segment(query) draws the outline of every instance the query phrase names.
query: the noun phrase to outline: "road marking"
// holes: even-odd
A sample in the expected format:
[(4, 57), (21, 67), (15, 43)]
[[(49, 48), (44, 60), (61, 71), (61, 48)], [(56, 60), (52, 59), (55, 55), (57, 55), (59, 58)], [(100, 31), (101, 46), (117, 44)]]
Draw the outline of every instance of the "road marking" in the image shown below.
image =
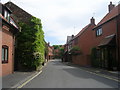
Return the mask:
[(103, 74), (99, 74), (89, 71), (82, 69), (80, 70), (83, 70), (89, 73), (102, 77), (112, 80), (118, 82), (120, 82), (120, 80), (119, 79), (115, 79)]
[(16, 88), (22, 88), (24, 86), (36, 77), (42, 73), (42, 71), (41, 71), (34, 76), (25, 82), (21, 85)]

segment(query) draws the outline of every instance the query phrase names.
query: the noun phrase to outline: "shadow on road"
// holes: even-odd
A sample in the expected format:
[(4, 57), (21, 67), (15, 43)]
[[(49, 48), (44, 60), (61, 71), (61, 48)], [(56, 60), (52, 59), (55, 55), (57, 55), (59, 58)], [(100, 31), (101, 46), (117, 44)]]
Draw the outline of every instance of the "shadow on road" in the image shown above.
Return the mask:
[[(86, 71), (79, 69), (81, 68), (74, 67), (76, 68), (63, 68), (63, 70), (72, 75), (75, 77), (81, 78), (84, 79), (89, 79), (87, 80), (92, 79), (105, 84), (113, 87), (118, 88), (120, 85), (119, 83), (111, 80), (105, 79), (107, 78), (96, 76), (98, 75), (91, 74), (87, 72), (84, 72)], [(106, 84), (106, 82), (107, 82), (107, 83)], [(114, 84), (113, 85), (113, 83), (114, 83)]]

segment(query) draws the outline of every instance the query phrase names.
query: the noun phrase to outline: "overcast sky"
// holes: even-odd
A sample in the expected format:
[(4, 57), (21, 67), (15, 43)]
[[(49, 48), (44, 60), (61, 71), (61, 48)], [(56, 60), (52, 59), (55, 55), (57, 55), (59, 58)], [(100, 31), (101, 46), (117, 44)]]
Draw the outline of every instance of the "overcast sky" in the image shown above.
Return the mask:
[[(120, 0), (12, 0), (11, 1), (20, 7), (34, 16), (41, 19), (43, 27), (43, 29), (45, 33), (45, 39), (46, 41), (51, 43), (51, 45), (61, 44), (65, 44), (66, 42), (67, 36), (69, 36), (73, 34), (75, 35), (85, 26), (90, 23), (90, 20), (93, 15), (96, 21), (96, 25), (108, 12), (108, 5), (110, 2), (111, 1), (113, 2), (113, 4), (117, 5)], [(10, 0), (2, 0), (2, 3), (5, 3)]]

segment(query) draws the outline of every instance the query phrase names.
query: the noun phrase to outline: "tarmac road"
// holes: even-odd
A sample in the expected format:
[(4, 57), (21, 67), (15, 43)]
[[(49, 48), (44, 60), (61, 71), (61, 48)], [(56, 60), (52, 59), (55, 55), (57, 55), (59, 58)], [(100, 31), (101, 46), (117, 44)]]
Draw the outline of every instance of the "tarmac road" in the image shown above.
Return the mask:
[(101, 77), (85, 71), (86, 70), (83, 70), (77, 67), (71, 66), (69, 66), (56, 59), (57, 60), (50, 61), (43, 69), (42, 73), (28, 83), (24, 86), (21, 88), (118, 88), (118, 82), (112, 80), (106, 79), (108, 78)]

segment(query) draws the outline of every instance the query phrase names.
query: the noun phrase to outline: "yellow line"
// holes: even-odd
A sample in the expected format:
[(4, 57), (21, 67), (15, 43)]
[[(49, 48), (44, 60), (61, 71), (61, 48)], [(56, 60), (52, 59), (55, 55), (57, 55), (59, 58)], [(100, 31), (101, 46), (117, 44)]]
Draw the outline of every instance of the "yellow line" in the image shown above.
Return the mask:
[(25, 82), (21, 85), (16, 88), (22, 88), (24, 86), (36, 77), (43, 72), (41, 71), (34, 76)]
[(98, 74), (93, 72), (87, 71), (83, 69), (80, 70), (83, 70), (89, 73), (102, 77), (115, 81), (120, 82), (120, 80), (119, 79), (115, 79), (108, 76), (102, 74)]

